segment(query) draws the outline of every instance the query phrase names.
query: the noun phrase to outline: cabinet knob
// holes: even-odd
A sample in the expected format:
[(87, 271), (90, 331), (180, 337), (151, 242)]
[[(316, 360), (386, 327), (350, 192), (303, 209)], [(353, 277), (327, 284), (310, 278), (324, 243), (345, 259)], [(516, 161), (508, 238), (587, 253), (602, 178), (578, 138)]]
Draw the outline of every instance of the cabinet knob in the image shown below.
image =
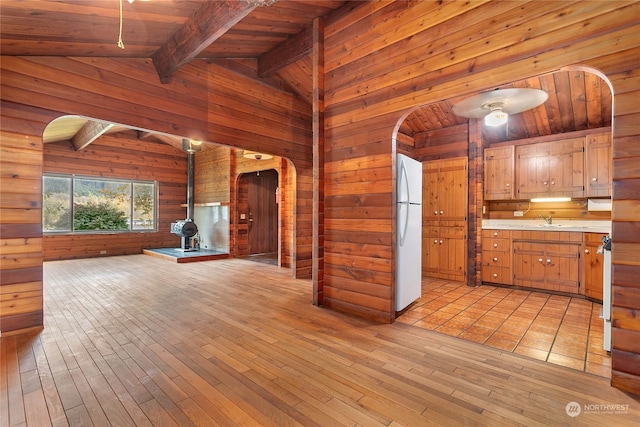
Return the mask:
[(548, 183), (549, 182), (545, 181), (544, 180), (543, 185), (547, 186), (545, 185), (548, 185)]
[(434, 244), (437, 244), (438, 242), (438, 241), (436, 238), (434, 241)]
[(506, 187), (509, 188), (510, 186), (509, 182), (508, 184), (507, 182)]
[(440, 239), (439, 244), (443, 244), (443, 240), (441, 240)]
[(494, 248), (497, 248), (498, 246), (497, 242), (496, 244), (495, 242), (493, 245)]
[(551, 181), (551, 185), (555, 185), (555, 181)]
[(498, 236), (498, 232), (494, 232), (494, 236)]
[(585, 249), (585, 253), (588, 254), (590, 253), (589, 249)]
[(494, 262), (497, 262), (498, 260), (497, 256), (496, 258), (495, 256), (493, 259)]
[(436, 211), (438, 210), (434, 211), (434, 215), (438, 215), (438, 211)]
[(547, 263), (551, 263), (551, 260), (549, 259), (546, 260)]
[(495, 278), (499, 277), (498, 276), (497, 273), (494, 273), (493, 276)]
[(593, 177), (592, 180), (592, 182), (597, 182), (597, 178), (595, 177)]
[(440, 211), (440, 215), (443, 215), (443, 211)]
[(538, 262), (543, 262), (543, 260), (544, 259), (540, 258), (539, 257)]

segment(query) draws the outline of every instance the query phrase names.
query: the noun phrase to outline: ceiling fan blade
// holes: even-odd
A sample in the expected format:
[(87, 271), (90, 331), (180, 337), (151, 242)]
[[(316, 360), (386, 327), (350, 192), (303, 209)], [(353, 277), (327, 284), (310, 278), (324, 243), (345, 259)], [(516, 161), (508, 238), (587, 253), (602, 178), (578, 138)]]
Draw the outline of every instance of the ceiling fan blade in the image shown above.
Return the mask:
[(516, 114), (536, 107), (547, 101), (548, 95), (545, 91), (537, 89), (521, 88), (513, 88), (509, 89), (499, 89), (489, 92), (484, 92), (461, 101), (453, 106), (453, 110), (455, 114), (462, 117), (475, 118), (481, 118), (487, 115), (491, 110), (491, 106), (500, 106), (503, 111), (508, 114)]

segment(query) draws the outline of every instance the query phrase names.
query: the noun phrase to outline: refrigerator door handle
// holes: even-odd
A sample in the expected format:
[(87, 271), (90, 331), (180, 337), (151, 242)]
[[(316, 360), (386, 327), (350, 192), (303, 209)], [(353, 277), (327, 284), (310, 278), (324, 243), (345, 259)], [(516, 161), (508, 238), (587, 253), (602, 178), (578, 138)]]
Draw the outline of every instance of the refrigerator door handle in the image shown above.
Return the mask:
[(400, 246), (404, 246), (409, 220), (409, 206), (410, 194), (408, 175), (404, 161), (401, 162), (400, 183), (401, 190), (404, 187), (406, 190), (405, 195), (406, 193), (407, 200), (400, 201), (399, 205), (400, 209), (403, 205), (406, 205), (404, 210), (405, 212), (404, 216), (404, 220), (400, 228)]

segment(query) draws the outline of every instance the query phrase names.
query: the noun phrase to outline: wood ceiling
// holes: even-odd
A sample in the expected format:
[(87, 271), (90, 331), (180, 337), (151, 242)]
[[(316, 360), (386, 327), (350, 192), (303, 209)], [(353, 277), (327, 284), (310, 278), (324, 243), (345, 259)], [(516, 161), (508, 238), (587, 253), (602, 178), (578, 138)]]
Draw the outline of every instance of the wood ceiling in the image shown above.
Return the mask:
[[(119, 0), (99, 1), (73, 0), (57, 1), (45, 0), (37, 1), (3, 0), (0, 4), (0, 47), (2, 55), (137, 58), (152, 58), (160, 81), (169, 81), (176, 70), (193, 58), (230, 62), (237, 61), (253, 64), (259, 76), (311, 102), (312, 81), (308, 30), (314, 19), (334, 13), (343, 13), (359, 6), (360, 1), (280, 0), (269, 6), (259, 6), (244, 0), (229, 1), (151, 0), (122, 1), (122, 41), (125, 49), (118, 47), (120, 17)], [(500, 87), (531, 87), (546, 90), (550, 97), (543, 105), (527, 112), (510, 116), (508, 125), (493, 129), (484, 128), (484, 137), (488, 143), (561, 133), (611, 125), (611, 94), (607, 85), (595, 75), (577, 71), (568, 71), (519, 81), (516, 75), (512, 84)], [(468, 119), (455, 116), (451, 108), (454, 104), (470, 95), (426, 105), (414, 111), (401, 126), (400, 131), (412, 138), (419, 138), (431, 131), (467, 123)], [(66, 118), (54, 122), (46, 131), (45, 142), (72, 140), (76, 149), (80, 149), (105, 132), (121, 132), (124, 128), (75, 118)], [(181, 140), (165, 135), (138, 133), (138, 137), (151, 137), (179, 148)]]

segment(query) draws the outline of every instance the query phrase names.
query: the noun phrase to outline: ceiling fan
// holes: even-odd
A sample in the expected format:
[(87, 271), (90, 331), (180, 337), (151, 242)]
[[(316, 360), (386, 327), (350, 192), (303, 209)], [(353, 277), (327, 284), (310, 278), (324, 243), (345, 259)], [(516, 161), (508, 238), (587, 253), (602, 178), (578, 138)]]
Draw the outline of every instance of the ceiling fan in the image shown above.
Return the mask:
[(545, 91), (539, 89), (523, 88), (510, 88), (508, 89), (498, 89), (488, 92), (481, 93), (461, 101), (453, 106), (453, 110), (456, 115), (469, 118), (484, 118), (486, 126), (499, 126), (507, 123), (508, 115), (519, 113), (536, 107), (547, 101), (548, 95)]

